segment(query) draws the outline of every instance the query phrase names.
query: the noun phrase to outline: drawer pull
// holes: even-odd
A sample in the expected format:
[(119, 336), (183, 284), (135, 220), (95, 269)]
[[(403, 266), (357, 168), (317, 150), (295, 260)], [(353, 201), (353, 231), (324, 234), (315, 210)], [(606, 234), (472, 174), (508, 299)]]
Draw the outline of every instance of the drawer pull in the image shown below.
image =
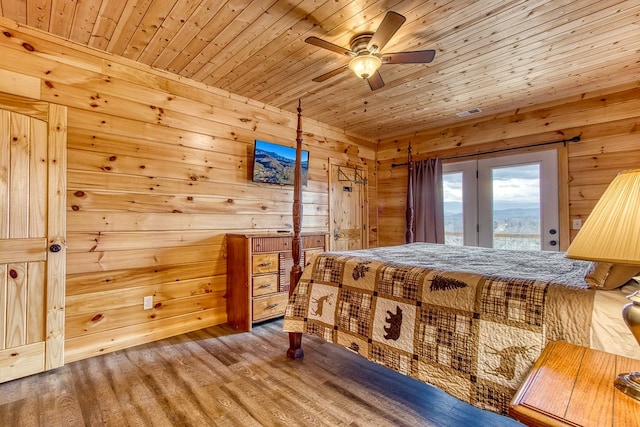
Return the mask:
[(269, 262), (262, 262), (264, 263), (260, 263), (259, 266), (262, 267), (266, 267), (271, 265), (273, 263)]
[(280, 303), (272, 303), (268, 305), (267, 304), (266, 309), (268, 309), (268, 310), (276, 308), (279, 304)]
[(262, 289), (264, 288), (268, 288), (272, 286), (271, 285), (270, 283), (265, 283), (261, 285), (258, 287)]

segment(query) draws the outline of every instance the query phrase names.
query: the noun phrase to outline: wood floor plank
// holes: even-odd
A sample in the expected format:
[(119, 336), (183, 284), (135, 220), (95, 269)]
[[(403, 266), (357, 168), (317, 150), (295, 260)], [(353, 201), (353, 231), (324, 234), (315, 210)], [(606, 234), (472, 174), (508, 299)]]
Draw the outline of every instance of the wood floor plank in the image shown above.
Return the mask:
[(472, 407), (434, 388), (371, 363), (346, 350), (313, 337), (304, 337), (305, 358), (294, 361), (287, 359), (288, 335), (282, 331), (282, 320), (275, 320), (256, 325), (250, 333), (239, 332), (225, 324), (71, 363), (52, 371), (0, 384), (0, 425), (39, 426), (150, 426), (443, 426), (448, 427), (484, 425), (503, 427), (520, 425), (516, 421)]

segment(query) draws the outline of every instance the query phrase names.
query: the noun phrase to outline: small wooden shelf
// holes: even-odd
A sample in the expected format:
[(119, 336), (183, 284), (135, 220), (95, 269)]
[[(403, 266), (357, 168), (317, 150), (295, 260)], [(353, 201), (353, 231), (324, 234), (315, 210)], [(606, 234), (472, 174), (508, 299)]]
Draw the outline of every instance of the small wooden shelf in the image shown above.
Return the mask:
[(551, 342), (546, 347), (511, 403), (509, 410), (510, 416), (530, 426), (599, 426), (636, 427), (640, 425), (640, 402), (618, 391), (613, 384), (616, 377), (620, 372), (640, 371), (640, 361), (562, 342)]
[[(253, 323), (284, 315), (290, 287), (290, 271), (293, 266), (292, 245), (293, 235), (289, 233), (257, 234), (227, 234), (227, 307), (228, 323), (235, 327), (244, 331), (250, 331)], [(317, 233), (301, 233), (302, 254), (301, 267), (305, 265), (307, 259), (315, 253), (324, 251), (326, 247), (326, 232)]]

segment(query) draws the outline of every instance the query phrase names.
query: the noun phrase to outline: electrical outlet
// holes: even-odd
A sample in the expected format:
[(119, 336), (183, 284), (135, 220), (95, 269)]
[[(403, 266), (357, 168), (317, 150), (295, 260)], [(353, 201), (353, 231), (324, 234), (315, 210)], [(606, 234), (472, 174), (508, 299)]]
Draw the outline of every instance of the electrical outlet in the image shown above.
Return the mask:
[(577, 230), (579, 230), (581, 227), (582, 223), (581, 219), (577, 218), (578, 219), (573, 219), (572, 224), (572, 229)]
[(153, 296), (145, 296), (143, 299), (143, 306), (144, 310), (152, 309), (153, 307)]

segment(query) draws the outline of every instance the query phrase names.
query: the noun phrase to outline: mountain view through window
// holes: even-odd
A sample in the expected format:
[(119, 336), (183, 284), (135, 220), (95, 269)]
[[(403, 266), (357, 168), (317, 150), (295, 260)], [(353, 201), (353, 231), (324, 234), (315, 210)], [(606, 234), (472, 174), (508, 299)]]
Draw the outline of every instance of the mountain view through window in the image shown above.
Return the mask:
[[(497, 167), (492, 169), (492, 232), (494, 248), (511, 249), (539, 250), (541, 237), (540, 215), (540, 169), (539, 164), (522, 165), (505, 167)], [(463, 199), (462, 172), (443, 174), (443, 186), (445, 225), (445, 243), (453, 245), (463, 245), (464, 222), (463, 217)]]

